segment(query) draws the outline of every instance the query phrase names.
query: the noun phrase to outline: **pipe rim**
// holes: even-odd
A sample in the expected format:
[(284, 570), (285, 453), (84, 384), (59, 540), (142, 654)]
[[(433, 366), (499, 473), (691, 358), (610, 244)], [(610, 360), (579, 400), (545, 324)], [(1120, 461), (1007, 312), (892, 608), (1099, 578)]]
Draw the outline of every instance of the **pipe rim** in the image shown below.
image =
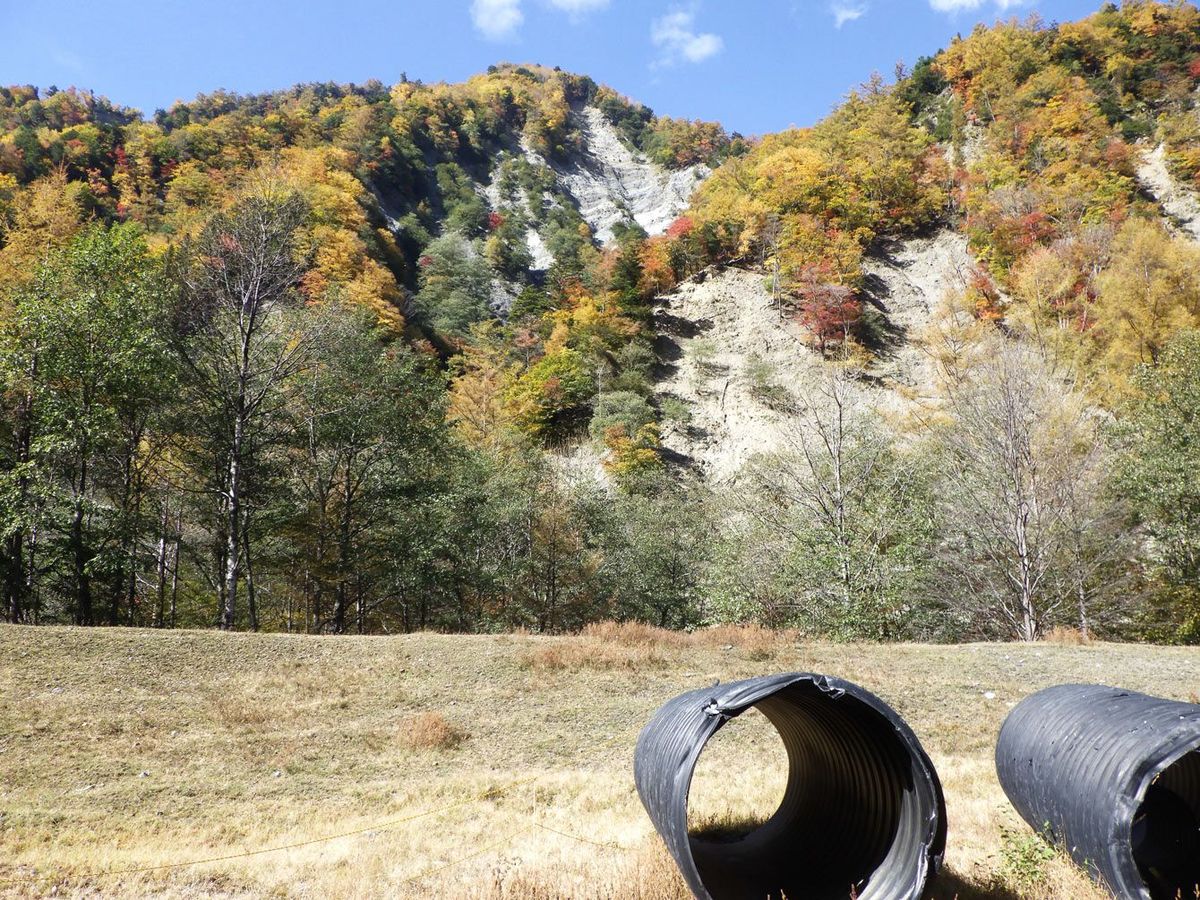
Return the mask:
[[(732, 719), (768, 700), (799, 686), (817, 703), (851, 703), (859, 716), (867, 715), (858, 737), (873, 736), (881, 741), (880, 757), (871, 760), (873, 777), (879, 777), (880, 765), (900, 765), (898, 780), (896, 807), (890, 821), (891, 832), (873, 869), (864, 875), (869, 881), (858, 897), (894, 899), (919, 897), (944, 860), (947, 828), (943, 790), (934, 765), (912, 729), (889, 705), (873, 693), (850, 682), (813, 673), (796, 673), (734, 682), (706, 695), (704, 690), (684, 694), (664, 706), (660, 713), (681, 702), (694, 701), (700, 706), (692, 712), (705, 714), (684, 754), (676, 759), (673, 798), (668, 809), (657, 808), (661, 821), (643, 794), (643, 800), (657, 825), (660, 821), (668, 827), (659, 829), (697, 897), (711, 896), (697, 862), (693, 838), (688, 828), (688, 801), (698, 761), (714, 735)], [(750, 835), (772, 824), (789, 801), (792, 773), (779, 809)], [(644, 742), (653, 743), (657, 717), (648, 724), (639, 741), (639, 754)], [(789, 746), (776, 721), (771, 722), (781, 740)], [(903, 849), (896, 855), (896, 848), (902, 841)], [(903, 866), (896, 859), (909, 860)]]

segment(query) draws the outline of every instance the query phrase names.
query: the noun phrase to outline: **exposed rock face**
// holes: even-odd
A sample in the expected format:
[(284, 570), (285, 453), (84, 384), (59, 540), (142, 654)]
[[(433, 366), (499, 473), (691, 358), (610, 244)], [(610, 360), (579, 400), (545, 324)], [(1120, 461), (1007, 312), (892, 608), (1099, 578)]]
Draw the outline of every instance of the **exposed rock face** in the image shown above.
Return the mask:
[(731, 479), (756, 454), (782, 450), (788, 445), (792, 413), (775, 409), (755, 392), (748, 366), (756, 359), (771, 369), (774, 382), (788, 390), (799, 390), (819, 376), (823, 363), (808, 347), (801, 326), (779, 315), (760, 275), (730, 268), (699, 283), (689, 281), (663, 300), (663, 306), (656, 311), (656, 324), (660, 334), (660, 355), (669, 361), (668, 372), (658, 387), (659, 394), (683, 400), (690, 408), (691, 420), (688, 424), (668, 424), (663, 431), (663, 446), (694, 464), (707, 477), (718, 482)]
[[(520, 152), (537, 168), (550, 167), (564, 193), (572, 200), (598, 240), (603, 243), (612, 239), (614, 225), (632, 219), (652, 236), (660, 234), (686, 209), (694, 191), (712, 171), (707, 166), (699, 165), (672, 172), (657, 165), (622, 142), (617, 132), (597, 108), (585, 107), (571, 114), (585, 141), (585, 150), (582, 155), (565, 163), (550, 162), (523, 141)], [(540, 238), (532, 229), (529, 235), (529, 248), (535, 259), (535, 269), (547, 269), (553, 261)], [(491, 183), (477, 188), (492, 210), (499, 210), (502, 205), (497, 179), (493, 176)]]
[(553, 265), (554, 257), (537, 229), (532, 227), (526, 231), (526, 241), (532, 260), (532, 271), (547, 271)]
[[(655, 317), (660, 336), (659, 351), (668, 368), (658, 387), (659, 398), (673, 397), (688, 404), (691, 416), (689, 424), (669, 423), (663, 430), (664, 447), (690, 462), (713, 481), (730, 481), (754, 455), (795, 448), (804, 417), (797, 412), (805, 396), (829, 376), (831, 364), (814, 352), (803, 326), (776, 310), (764, 279), (754, 272), (729, 269), (686, 283), (662, 300)], [(884, 313), (894, 346), (880, 352), (861, 385), (863, 400), (890, 417), (903, 416), (936, 393), (934, 366), (921, 345), (921, 336), (948, 295), (965, 287), (974, 263), (963, 236), (947, 229), (928, 237), (893, 243), (886, 253), (866, 260), (868, 300)], [(763, 390), (764, 377), (781, 391)]]
[(631, 216), (650, 235), (661, 234), (687, 206), (694, 189), (711, 173), (706, 166), (697, 166), (670, 173), (624, 145), (614, 128), (597, 108), (587, 107), (577, 114), (587, 149), (585, 155), (565, 166), (554, 167), (561, 186), (575, 201), (583, 217), (601, 242), (611, 240), (613, 226)]
[[(672, 173), (647, 159), (643, 154), (631, 150), (597, 108), (585, 107), (571, 113), (585, 141), (584, 153), (564, 163), (550, 162), (523, 140), (519, 151), (532, 166), (552, 172), (565, 198), (548, 195), (533, 199), (523, 196), (516, 202), (533, 225), (526, 231), (526, 242), (533, 261), (533, 272), (546, 272), (555, 260), (536, 224), (543, 210), (566, 200), (574, 204), (600, 243), (611, 241), (615, 224), (633, 220), (652, 236), (662, 234), (687, 207), (694, 191), (712, 171), (702, 164)], [(498, 165), (487, 184), (476, 184), (476, 190), (492, 211), (502, 211), (507, 204), (500, 191)], [(491, 300), (493, 308), (505, 315), (514, 292), (510, 286), (496, 285)], [(542, 210), (532, 208), (540, 202)]]
[(961, 294), (968, 286), (975, 261), (969, 251), (965, 236), (955, 230), (943, 229), (930, 236), (894, 242), (882, 251), (864, 260), (867, 299), (885, 315), (896, 344), (879, 357), (871, 372), (902, 392), (914, 397), (932, 396), (935, 377), (931, 360), (922, 348), (920, 339), (935, 312), (950, 293)]
[(1195, 194), (1177, 181), (1168, 169), (1166, 158), (1166, 146), (1160, 143), (1154, 150), (1143, 153), (1137, 173), (1138, 181), (1157, 201), (1179, 231), (1194, 240), (1200, 240), (1200, 203)]

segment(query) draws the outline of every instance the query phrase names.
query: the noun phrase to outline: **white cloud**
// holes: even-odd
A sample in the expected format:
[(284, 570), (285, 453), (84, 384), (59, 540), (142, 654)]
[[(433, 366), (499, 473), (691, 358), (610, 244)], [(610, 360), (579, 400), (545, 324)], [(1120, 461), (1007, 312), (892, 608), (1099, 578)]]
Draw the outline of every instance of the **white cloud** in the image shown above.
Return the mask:
[(835, 27), (841, 29), (845, 24), (862, 18), (867, 13), (867, 6), (863, 3), (840, 2), (840, 0), (834, 0), (830, 6), (830, 11), (835, 20)]
[[(930, 6), (935, 10), (940, 12), (953, 13), (977, 9), (989, 2), (989, 0), (929, 0)], [(1031, 0), (991, 0), (992, 4), (1000, 11), (1004, 11), (1026, 5)]]
[(695, 29), (695, 15), (693, 11), (675, 10), (653, 21), (651, 28), (651, 40), (661, 51), (660, 64), (670, 65), (682, 60), (694, 63), (699, 63), (719, 53), (724, 48), (724, 41), (719, 35), (711, 33), (698, 33)]
[[(471, 18), (477, 30), (490, 40), (504, 40), (514, 37), (524, 21), (524, 14), (522, 10), (522, 0), (473, 0), (470, 7)], [(612, 0), (544, 0), (548, 5), (569, 15), (573, 20), (577, 20), (585, 14), (607, 8)]]
[(610, 4), (610, 0), (549, 0), (550, 4), (557, 9), (567, 12), (573, 15), (578, 15), (607, 8)]
[(470, 9), (471, 18), (476, 28), (489, 40), (503, 40), (514, 36), (524, 19), (520, 6), (520, 0), (473, 0)]

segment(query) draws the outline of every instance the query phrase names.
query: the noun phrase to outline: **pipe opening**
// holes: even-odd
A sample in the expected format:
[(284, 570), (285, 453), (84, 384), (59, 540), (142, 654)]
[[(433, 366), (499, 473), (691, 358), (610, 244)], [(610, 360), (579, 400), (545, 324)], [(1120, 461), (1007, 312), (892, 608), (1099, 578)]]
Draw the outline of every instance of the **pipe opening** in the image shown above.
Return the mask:
[(760, 822), (753, 819), (730, 822), (728, 828), (689, 833), (690, 849), (701, 879), (713, 899), (801, 897), (834, 900), (851, 897), (868, 898), (895, 888), (895, 880), (912, 879), (914, 862), (925, 854), (929, 810), (914, 801), (913, 758), (895, 727), (874, 708), (851, 695), (833, 695), (811, 682), (798, 682), (753, 704), (774, 727), (784, 748), (785, 786), (775, 812)]
[(688, 794), (688, 832), (691, 839), (714, 843), (731, 843), (741, 840), (770, 820), (782, 803), (787, 785), (788, 767), (787, 751), (776, 728), (760, 711), (751, 707), (715, 734), (705, 746), (697, 762)]
[(1131, 838), (1132, 853), (1139, 873), (1154, 900), (1189, 900), (1200, 897), (1200, 747), (1187, 754), (1163, 771), (1148, 788), (1133, 819)]

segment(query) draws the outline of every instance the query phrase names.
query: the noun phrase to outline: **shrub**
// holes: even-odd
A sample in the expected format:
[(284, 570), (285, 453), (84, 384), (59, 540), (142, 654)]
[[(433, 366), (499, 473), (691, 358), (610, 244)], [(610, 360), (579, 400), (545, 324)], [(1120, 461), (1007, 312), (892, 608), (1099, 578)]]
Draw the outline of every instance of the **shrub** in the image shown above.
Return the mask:
[(571, 639), (530, 650), (521, 656), (520, 663), (524, 668), (539, 671), (577, 671), (587, 669), (602, 671), (622, 670), (635, 671), (650, 668), (665, 668), (671, 661), (659, 645), (628, 645), (616, 644), (594, 639)]
[(705, 373), (711, 373), (717, 370), (717, 348), (715, 342), (710, 339), (697, 338), (692, 340), (690, 344), (690, 354), (698, 369)]
[(610, 386), (613, 391), (628, 391), (646, 396), (652, 392), (651, 386), (654, 366), (657, 362), (657, 358), (653, 350), (647, 343), (634, 341), (624, 346), (614, 355), (618, 371)]
[(645, 398), (636, 393), (618, 390), (605, 393), (597, 399), (590, 427), (590, 431), (594, 439), (603, 441), (611, 428), (618, 427), (622, 429), (625, 435), (635, 435), (645, 426), (653, 422), (655, 417), (653, 409)]
[(790, 397), (787, 390), (776, 381), (777, 373), (774, 365), (756, 354), (750, 354), (746, 360), (742, 373), (751, 393), (756, 399), (772, 408), (782, 408), (789, 405)]
[(581, 636), (612, 644), (628, 646), (667, 646), (676, 647), (686, 645), (689, 641), (689, 636), (685, 633), (657, 627), (640, 622), (625, 622), (604, 621), (589, 624), (582, 629)]
[(1055, 859), (1056, 851), (1040, 835), (1022, 829), (1016, 830), (1004, 827), (1001, 831), (1002, 841), (1002, 871), (1005, 883), (1017, 887), (1023, 896), (1032, 894), (1045, 885), (1048, 879), (1046, 866)]
[(692, 414), (690, 405), (685, 401), (673, 396), (665, 396), (660, 401), (660, 411), (662, 420), (686, 425), (691, 422)]
[(722, 647), (730, 647), (735, 651), (743, 652), (752, 661), (763, 661), (775, 658), (779, 651), (793, 644), (799, 638), (795, 632), (772, 630), (757, 624), (746, 625), (719, 625), (695, 634), (698, 639), (711, 646)]
[(1086, 635), (1076, 627), (1056, 626), (1045, 633), (1043, 640), (1048, 643), (1066, 646), (1082, 646), (1089, 645), (1093, 642), (1090, 635)]

